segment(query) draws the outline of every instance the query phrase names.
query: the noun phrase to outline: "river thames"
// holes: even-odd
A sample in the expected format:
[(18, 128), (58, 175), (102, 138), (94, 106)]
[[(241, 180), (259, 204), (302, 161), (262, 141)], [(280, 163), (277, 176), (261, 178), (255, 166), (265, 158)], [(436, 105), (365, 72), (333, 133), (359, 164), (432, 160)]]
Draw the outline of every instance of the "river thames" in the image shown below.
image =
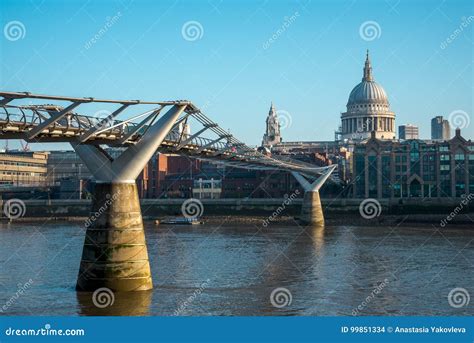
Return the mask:
[[(171, 226), (146, 224), (146, 235), (154, 285), (153, 292), (115, 293), (112, 306), (100, 308), (93, 304), (91, 293), (76, 293), (75, 287), (84, 238), (84, 229), (79, 222), (32, 222), (2, 223), (0, 227), (0, 315), (245, 315), (305, 315), (309, 316), (354, 315), (443, 315), (454, 316), (474, 314), (473, 301), (460, 307), (449, 303), (448, 293), (456, 288), (461, 288), (474, 295), (474, 230), (463, 227), (440, 230), (429, 224), (413, 227), (379, 227), (329, 226), (325, 228), (304, 229), (296, 225), (276, 225), (265, 228), (260, 225), (244, 224), (232, 225), (228, 220), (224, 225)], [(287, 291), (284, 306), (271, 300), (271, 293), (278, 289)]]

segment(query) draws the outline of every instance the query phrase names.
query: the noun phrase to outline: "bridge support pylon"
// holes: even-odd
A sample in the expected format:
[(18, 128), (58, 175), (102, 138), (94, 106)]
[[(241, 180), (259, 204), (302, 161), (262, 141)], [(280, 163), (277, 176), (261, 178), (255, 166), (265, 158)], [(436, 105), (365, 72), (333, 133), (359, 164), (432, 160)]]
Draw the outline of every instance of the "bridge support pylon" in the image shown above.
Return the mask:
[(152, 125), (148, 127), (147, 131), (136, 144), (129, 147), (114, 160), (103, 150), (98, 146), (87, 144), (72, 144), (75, 150), (94, 176), (96, 180), (91, 213), (86, 223), (87, 228), (76, 288), (79, 291), (94, 291), (99, 288), (106, 287), (114, 291), (137, 291), (153, 289), (153, 285), (137, 188), (135, 180), (171, 129), (186, 106), (182, 105), (174, 105), (171, 109)]
[(323, 210), (322, 208), (319, 190), (337, 166), (334, 165), (329, 168), (318, 178), (312, 183), (308, 182), (304, 176), (297, 172), (292, 172), (292, 174), (302, 187), (304, 191), (304, 195), (300, 218), (301, 222), (307, 225), (318, 226), (324, 226), (325, 223)]

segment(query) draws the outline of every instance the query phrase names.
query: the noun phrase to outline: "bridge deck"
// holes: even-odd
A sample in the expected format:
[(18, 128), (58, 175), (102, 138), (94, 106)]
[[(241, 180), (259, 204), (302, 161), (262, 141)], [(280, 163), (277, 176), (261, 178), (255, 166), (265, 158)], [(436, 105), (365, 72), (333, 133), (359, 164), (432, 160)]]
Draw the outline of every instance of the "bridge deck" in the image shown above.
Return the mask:
[[(164, 110), (176, 106), (186, 106), (181, 117), (177, 121), (172, 131), (168, 134), (158, 150), (162, 152), (185, 155), (195, 158), (209, 159), (250, 169), (280, 169), (300, 172), (310, 176), (316, 176), (325, 171), (327, 167), (321, 167), (295, 160), (278, 158), (265, 155), (241, 142), (206, 116), (192, 103), (184, 100), (155, 102), (134, 100), (116, 100), (39, 95), (28, 93), (0, 92), (3, 98), (0, 102), (0, 139), (22, 139), (28, 142), (66, 142), (77, 144), (107, 145), (113, 147), (126, 147), (137, 143)], [(113, 111), (98, 111), (107, 113), (103, 116), (90, 116), (77, 113), (73, 110), (81, 105), (99, 103), (120, 106)], [(137, 108), (144, 105), (148, 105), (146, 112), (118, 121), (117, 116), (128, 108)], [(187, 133), (178, 127), (191, 123), (195, 133)], [(47, 100), (49, 104), (30, 104), (39, 100)], [(21, 104), (29, 100), (29, 104)]]

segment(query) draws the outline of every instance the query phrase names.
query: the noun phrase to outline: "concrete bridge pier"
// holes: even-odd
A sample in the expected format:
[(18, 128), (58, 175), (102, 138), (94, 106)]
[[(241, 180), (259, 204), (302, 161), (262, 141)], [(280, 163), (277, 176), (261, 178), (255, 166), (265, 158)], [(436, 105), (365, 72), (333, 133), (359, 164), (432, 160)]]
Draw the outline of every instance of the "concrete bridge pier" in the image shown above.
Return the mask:
[(91, 213), (86, 224), (87, 228), (76, 290), (93, 291), (103, 286), (115, 291), (147, 290), (153, 288), (143, 224), (136, 183), (96, 183)]
[(150, 158), (173, 127), (186, 106), (175, 105), (155, 123), (150, 126), (139, 142), (131, 146), (114, 160), (101, 148), (93, 145), (81, 144), (72, 144), (74, 148), (96, 179), (96, 183), (91, 213), (86, 223), (87, 228), (76, 288), (79, 291), (94, 291), (102, 287), (108, 288), (114, 292), (119, 291), (139, 291), (152, 289), (153, 287), (145, 236), (137, 188), (135, 180)]
[(319, 191), (305, 191), (303, 201), (300, 218), (303, 223), (318, 226), (324, 226), (324, 216), (319, 195)]
[(317, 179), (312, 183), (308, 182), (306, 178), (301, 174), (296, 172), (292, 172), (293, 175), (300, 184), (305, 191), (303, 201), (300, 219), (304, 224), (315, 226), (324, 226), (325, 222), (320, 197), (319, 190), (337, 166), (335, 164), (329, 168)]

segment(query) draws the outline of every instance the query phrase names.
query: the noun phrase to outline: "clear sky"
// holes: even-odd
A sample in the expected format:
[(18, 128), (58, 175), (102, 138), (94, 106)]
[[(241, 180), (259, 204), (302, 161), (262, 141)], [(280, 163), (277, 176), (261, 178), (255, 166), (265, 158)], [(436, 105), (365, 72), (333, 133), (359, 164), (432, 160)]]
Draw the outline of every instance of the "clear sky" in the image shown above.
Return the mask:
[[(291, 117), (291, 124), (282, 129), (283, 140), (332, 140), (351, 90), (361, 80), (366, 48), (370, 51), (375, 80), (385, 88), (398, 125), (408, 123), (419, 125), (421, 138), (429, 138), (431, 117), (460, 110), (467, 114), (471, 124), (462, 130), (466, 138), (474, 138), (473, 101), (473, 43), (474, 13), (472, 1), (171, 1), (95, 1), (1, 0), (0, 23), (3, 33), (0, 39), (0, 88), (7, 91), (26, 91), (56, 95), (85, 96), (125, 99), (161, 100), (190, 99), (214, 120), (251, 145), (259, 144), (265, 129), (265, 119), (272, 101), (280, 112)], [(16, 23), (20, 35), (10, 27)]]

